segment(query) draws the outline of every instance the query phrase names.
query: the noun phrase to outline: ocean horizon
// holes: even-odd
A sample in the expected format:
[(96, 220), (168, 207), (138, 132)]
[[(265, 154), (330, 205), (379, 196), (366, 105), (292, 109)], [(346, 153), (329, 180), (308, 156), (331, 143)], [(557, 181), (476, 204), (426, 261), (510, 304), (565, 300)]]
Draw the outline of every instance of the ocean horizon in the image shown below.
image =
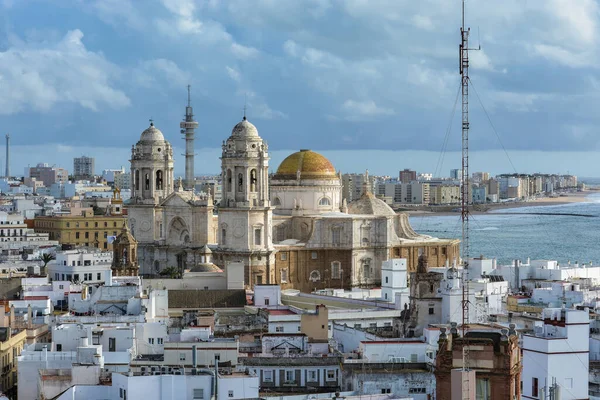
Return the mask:
[[(496, 258), (500, 264), (509, 264), (516, 259), (526, 261), (528, 257), (532, 260), (544, 259), (549, 260), (557, 260), (560, 264), (573, 263), (600, 264), (600, 228), (600, 193), (594, 193), (587, 196), (584, 202), (556, 205), (542, 205), (496, 210), (483, 214), (470, 216), (470, 257), (482, 256), (489, 258)], [(461, 238), (461, 226), (460, 213), (454, 215), (423, 215), (410, 216), (410, 221), (416, 232), (442, 238)]]

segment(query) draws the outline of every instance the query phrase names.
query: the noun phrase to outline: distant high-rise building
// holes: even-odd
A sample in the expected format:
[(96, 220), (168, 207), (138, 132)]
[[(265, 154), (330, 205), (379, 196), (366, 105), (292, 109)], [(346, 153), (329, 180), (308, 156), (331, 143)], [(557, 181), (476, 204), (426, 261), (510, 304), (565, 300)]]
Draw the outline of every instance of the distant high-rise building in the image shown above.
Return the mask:
[(76, 179), (90, 179), (94, 177), (95, 159), (92, 157), (83, 156), (74, 158), (74, 163), (73, 174)]
[[(363, 184), (365, 181), (365, 174), (344, 174), (342, 177), (342, 197), (349, 203), (360, 198), (362, 194), (364, 189)], [(376, 193), (376, 186), (375, 188), (376, 181), (375, 177), (371, 175), (368, 175), (368, 188), (371, 193)]]
[(405, 169), (399, 172), (399, 179), (401, 183), (409, 183), (416, 180), (417, 176), (416, 171), (407, 169)]
[(28, 176), (44, 183), (44, 186), (49, 187), (53, 184), (59, 182), (65, 183), (68, 179), (68, 172), (66, 169), (52, 166), (46, 163), (40, 163), (33, 167), (29, 168), (29, 172)]
[(490, 178), (490, 174), (487, 172), (474, 172), (472, 175), (472, 182), (475, 184), (486, 183)]
[(451, 169), (450, 172), (450, 178), (453, 179), (461, 179), (462, 177), (462, 169)]

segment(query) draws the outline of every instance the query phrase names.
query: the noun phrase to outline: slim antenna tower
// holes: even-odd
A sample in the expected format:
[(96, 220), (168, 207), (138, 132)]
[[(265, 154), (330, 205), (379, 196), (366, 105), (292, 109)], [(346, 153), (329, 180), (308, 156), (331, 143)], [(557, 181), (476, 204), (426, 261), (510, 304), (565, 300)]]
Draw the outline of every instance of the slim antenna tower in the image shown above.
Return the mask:
[(462, 164), (461, 189), (462, 252), (461, 256), (463, 265), (462, 282), (462, 325), (463, 347), (463, 374), (462, 389), (463, 399), (469, 400), (471, 397), (469, 391), (470, 384), (467, 371), (469, 371), (469, 356), (468, 343), (466, 340), (466, 331), (469, 320), (469, 256), (470, 252), (469, 243), (469, 209), (468, 211), (470, 186), (469, 181), (469, 106), (468, 102), (469, 98), (469, 49), (468, 44), (470, 32), (470, 28), (465, 28), (465, 0), (462, 0), (462, 10), (461, 43), (459, 47), (459, 70), (461, 75), (462, 111)]
[(195, 130), (198, 126), (198, 122), (194, 120), (193, 110), (191, 104), (191, 86), (187, 85), (188, 99), (186, 108), (185, 119), (184, 121), (180, 122), (181, 133), (185, 135), (186, 148), (185, 155), (185, 181), (184, 186), (186, 190), (194, 190), (194, 144)]

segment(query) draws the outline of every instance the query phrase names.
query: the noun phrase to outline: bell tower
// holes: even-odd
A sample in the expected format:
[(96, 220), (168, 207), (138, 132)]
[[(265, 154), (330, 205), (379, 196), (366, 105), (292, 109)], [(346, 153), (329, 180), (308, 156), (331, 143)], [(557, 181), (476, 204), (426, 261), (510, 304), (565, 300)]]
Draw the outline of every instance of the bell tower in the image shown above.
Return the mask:
[(272, 210), (269, 198), (268, 167), (269, 158), (267, 145), (259, 135), (255, 126), (245, 118), (234, 127), (230, 137), (222, 144), (222, 175), (223, 181), (222, 198), (218, 216), (218, 235), (219, 249), (222, 253), (224, 261), (243, 261), (245, 265), (245, 283), (249, 288), (256, 284), (263, 284), (271, 282), (274, 276), (274, 250), (271, 237), (272, 223)]
[(111, 267), (114, 276), (137, 276), (139, 271), (139, 267), (137, 259), (137, 242), (130, 232), (128, 228), (127, 224), (123, 224), (121, 232), (113, 242), (113, 259)]

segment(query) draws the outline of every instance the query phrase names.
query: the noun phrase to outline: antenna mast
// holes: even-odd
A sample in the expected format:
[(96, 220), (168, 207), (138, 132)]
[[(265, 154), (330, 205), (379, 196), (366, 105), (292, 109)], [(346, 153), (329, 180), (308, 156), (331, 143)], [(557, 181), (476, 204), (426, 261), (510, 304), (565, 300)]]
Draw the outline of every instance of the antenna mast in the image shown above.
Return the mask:
[(461, 43), (459, 47), (459, 70), (461, 75), (462, 109), (462, 163), (461, 186), (461, 205), (462, 239), (461, 257), (463, 266), (462, 279), (462, 326), (463, 348), (463, 366), (462, 395), (463, 399), (471, 399), (469, 379), (469, 356), (468, 343), (466, 339), (466, 331), (469, 320), (469, 217), (469, 210), (468, 210), (470, 190), (469, 177), (469, 107), (468, 103), (469, 87), (469, 49), (468, 44), (470, 32), (470, 28), (465, 28), (465, 0), (462, 0), (462, 10)]

